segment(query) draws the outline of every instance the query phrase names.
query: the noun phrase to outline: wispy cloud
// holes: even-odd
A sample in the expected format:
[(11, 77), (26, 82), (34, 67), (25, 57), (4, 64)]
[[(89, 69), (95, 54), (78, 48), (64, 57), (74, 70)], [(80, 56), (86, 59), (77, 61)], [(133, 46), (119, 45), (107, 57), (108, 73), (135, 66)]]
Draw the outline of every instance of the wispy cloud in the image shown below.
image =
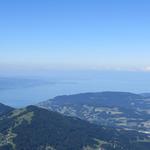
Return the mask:
[(148, 67), (145, 67), (141, 70), (148, 72), (150, 72), (150, 66), (146, 66)]

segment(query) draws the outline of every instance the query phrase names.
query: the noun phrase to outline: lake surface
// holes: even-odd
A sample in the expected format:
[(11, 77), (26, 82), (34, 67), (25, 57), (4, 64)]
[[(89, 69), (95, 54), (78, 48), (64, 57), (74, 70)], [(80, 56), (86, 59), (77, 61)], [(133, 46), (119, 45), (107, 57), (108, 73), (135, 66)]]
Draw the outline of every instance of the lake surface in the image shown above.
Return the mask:
[(36, 77), (35, 79), (33, 76), (21, 77), (0, 77), (0, 102), (8, 105), (16, 107), (20, 107), (32, 104), (35, 104), (41, 101), (47, 100), (54, 97), (59, 95), (70, 94), (80, 93), (87, 92), (113, 91), (124, 91), (133, 92), (137, 93), (150, 92), (150, 73), (124, 72), (95, 72), (93, 73), (89, 72), (86, 72), (82, 73), (74, 73), (66, 74), (64, 73), (51, 76), (51, 75)]

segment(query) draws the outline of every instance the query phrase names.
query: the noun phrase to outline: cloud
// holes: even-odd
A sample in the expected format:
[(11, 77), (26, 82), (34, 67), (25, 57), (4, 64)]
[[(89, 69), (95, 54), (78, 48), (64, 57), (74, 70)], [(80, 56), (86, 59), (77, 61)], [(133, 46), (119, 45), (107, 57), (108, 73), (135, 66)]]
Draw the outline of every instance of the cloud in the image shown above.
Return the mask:
[(150, 66), (148, 66), (144, 68), (143, 67), (143, 71), (150, 72)]

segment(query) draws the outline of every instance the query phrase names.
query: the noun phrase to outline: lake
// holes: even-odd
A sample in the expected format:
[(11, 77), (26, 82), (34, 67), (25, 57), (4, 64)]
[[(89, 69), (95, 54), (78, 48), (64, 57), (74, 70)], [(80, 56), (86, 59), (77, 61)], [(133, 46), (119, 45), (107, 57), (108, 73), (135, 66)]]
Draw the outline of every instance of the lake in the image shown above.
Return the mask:
[(37, 77), (31, 76), (22, 76), (10, 77), (12, 76), (6, 77), (0, 77), (0, 102), (8, 105), (16, 107), (20, 107), (32, 104), (35, 104), (41, 101), (47, 100), (54, 97), (59, 95), (70, 94), (80, 93), (87, 92), (113, 91), (124, 91), (133, 92), (137, 93), (150, 92), (150, 73), (144, 72), (108, 72), (103, 72), (99, 71), (101, 72), (79, 72), (65, 73), (61, 73), (50, 75), (49, 74), (45, 75), (41, 75)]

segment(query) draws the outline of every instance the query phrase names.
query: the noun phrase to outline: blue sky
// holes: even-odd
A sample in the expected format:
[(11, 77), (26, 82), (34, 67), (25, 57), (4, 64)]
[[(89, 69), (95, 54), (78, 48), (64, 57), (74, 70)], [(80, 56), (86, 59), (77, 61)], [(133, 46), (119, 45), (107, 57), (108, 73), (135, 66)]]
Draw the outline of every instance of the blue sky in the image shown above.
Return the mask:
[(23, 69), (27, 70), (46, 69), (50, 70), (69, 69), (74, 70), (78, 69), (119, 70), (127, 70), (150, 71), (150, 4), (150, 0), (12, 0), (1, 0), (0, 3), (0, 71), (9, 70), (18, 70)]

